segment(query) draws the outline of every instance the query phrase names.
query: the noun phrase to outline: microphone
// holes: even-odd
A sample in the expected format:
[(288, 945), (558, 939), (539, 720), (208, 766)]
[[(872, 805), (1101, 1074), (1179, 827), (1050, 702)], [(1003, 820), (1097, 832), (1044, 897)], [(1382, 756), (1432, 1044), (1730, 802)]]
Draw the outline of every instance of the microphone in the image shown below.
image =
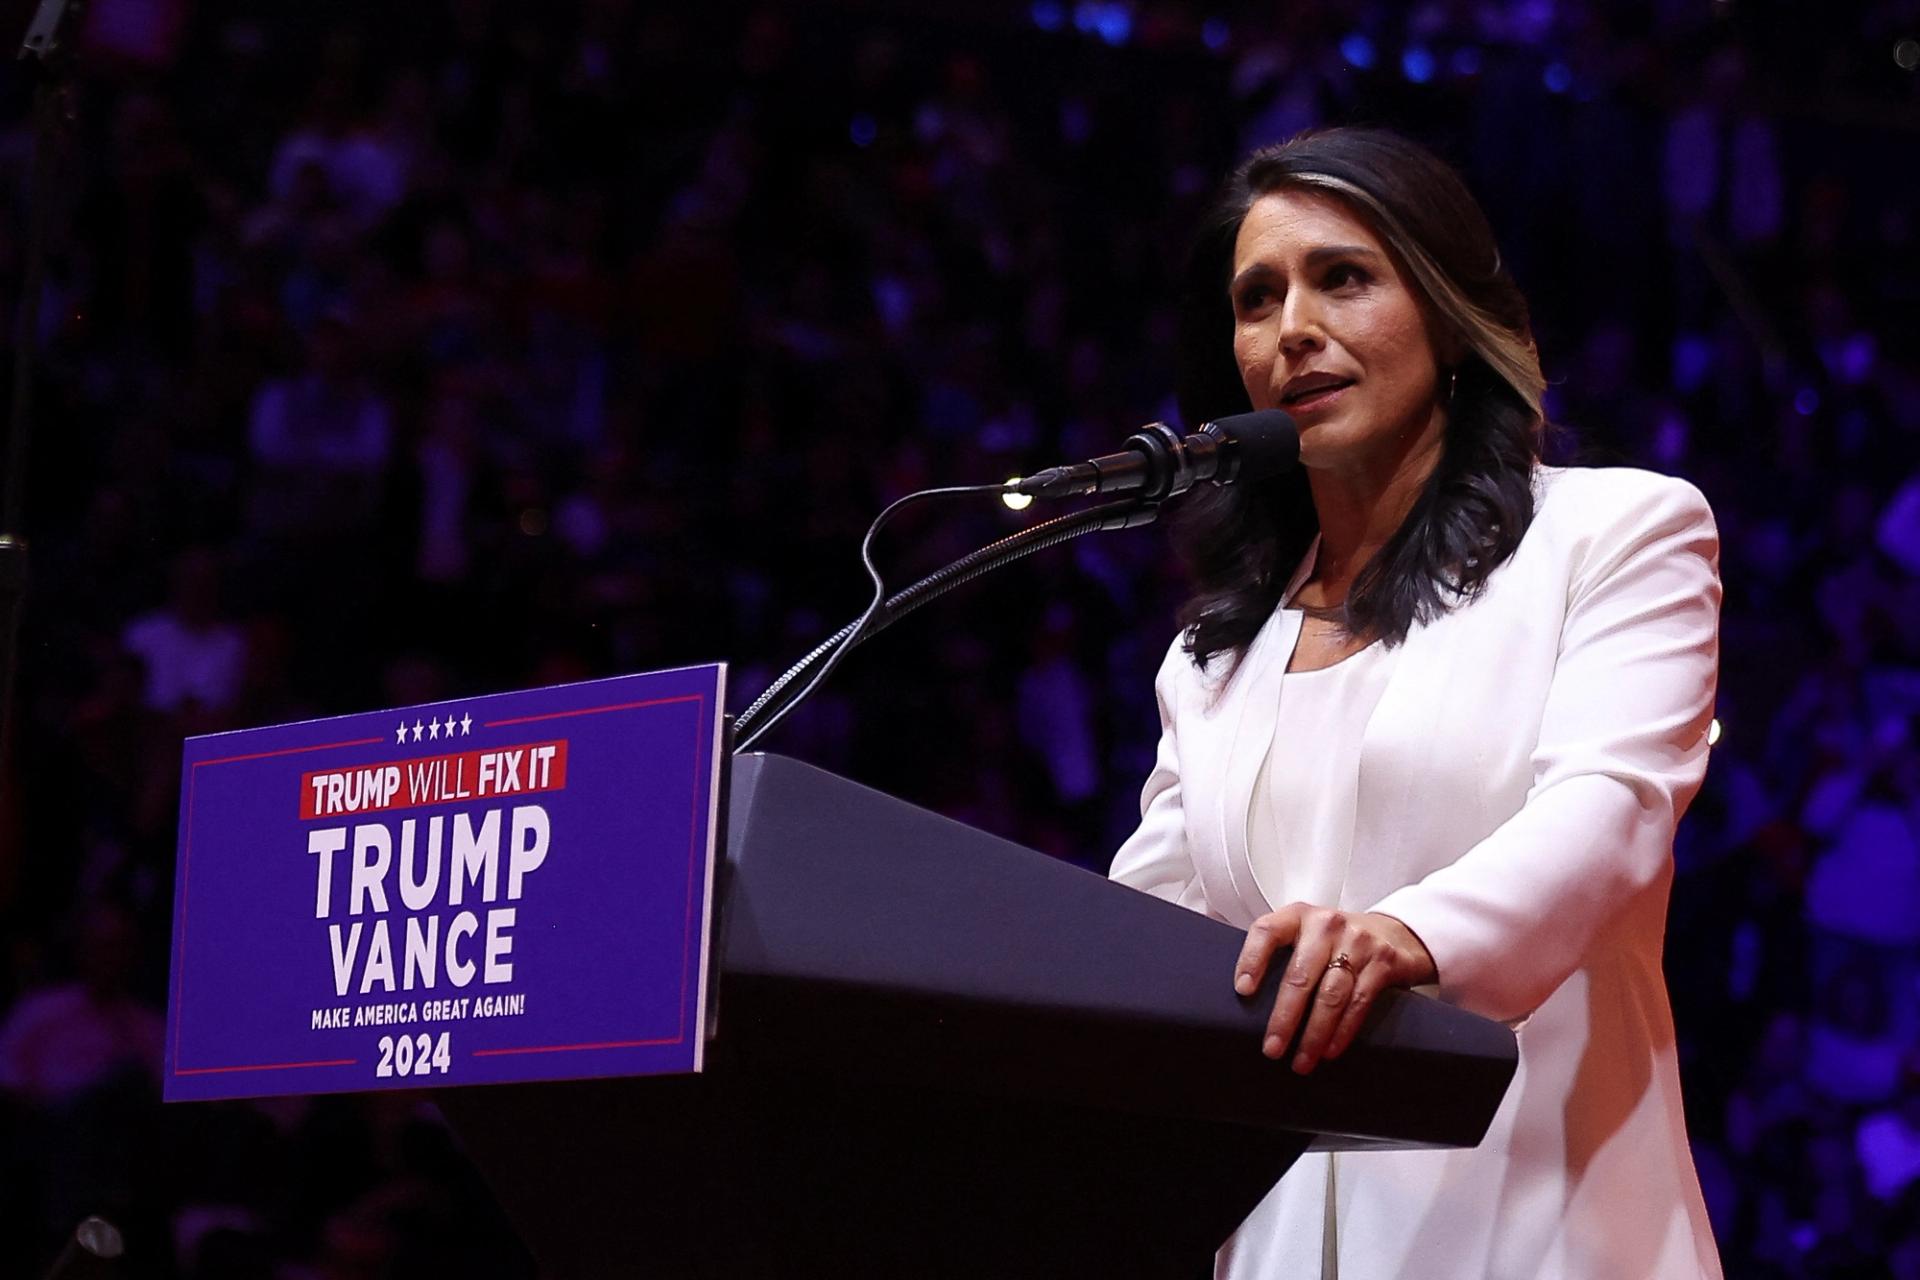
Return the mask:
[(1176, 430), (1162, 423), (1152, 423), (1126, 440), (1124, 450), (1072, 465), (1055, 467), (1007, 482), (1005, 493), (1044, 498), (1055, 498), (1126, 492), (1137, 493), (1144, 502), (1158, 502), (1184, 492), (1202, 479), (1218, 485), (1269, 479), (1296, 464), (1299, 451), (1298, 425), (1282, 410), (1270, 409), (1223, 417), (1182, 438)]

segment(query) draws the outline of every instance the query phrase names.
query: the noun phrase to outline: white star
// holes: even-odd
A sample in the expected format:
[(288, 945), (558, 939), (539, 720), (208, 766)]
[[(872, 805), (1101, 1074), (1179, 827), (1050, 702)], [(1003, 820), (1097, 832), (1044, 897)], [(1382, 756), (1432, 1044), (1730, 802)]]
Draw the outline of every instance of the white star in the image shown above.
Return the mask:
[(406, 742), (407, 728), (406, 724), (403, 721), (399, 726), (396, 732), (396, 743), (402, 743)]
[(423, 730), (423, 726), (420, 721), (416, 721), (412, 728), (412, 739), (416, 742), (420, 740)]
[(450, 738), (454, 736), (453, 731), (456, 722), (450, 714), (446, 719), (444, 728), (446, 736)]
[(471, 719), (470, 715), (463, 713), (460, 723), (463, 737), (470, 735)]
[(427, 722), (429, 733), (429, 738), (437, 740), (440, 735), (440, 723), (436, 718)]

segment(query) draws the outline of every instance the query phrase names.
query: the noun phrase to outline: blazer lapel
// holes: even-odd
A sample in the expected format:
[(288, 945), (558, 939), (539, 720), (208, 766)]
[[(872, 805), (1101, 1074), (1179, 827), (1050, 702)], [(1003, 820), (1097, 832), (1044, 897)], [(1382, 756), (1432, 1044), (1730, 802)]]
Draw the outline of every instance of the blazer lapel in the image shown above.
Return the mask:
[(1253, 641), (1224, 694), (1228, 702), (1220, 709), (1226, 744), (1212, 814), (1213, 858), (1196, 858), (1196, 868), (1212, 903), (1238, 902), (1245, 915), (1242, 925), (1282, 904), (1272, 901), (1253, 875), (1248, 852), (1248, 819), (1253, 788), (1272, 745), (1286, 668), (1301, 632), (1301, 615), (1285, 608), (1310, 575), (1321, 540), (1316, 536), (1292, 574), (1278, 605)]
[(1254, 876), (1248, 852), (1248, 822), (1253, 789), (1273, 741), (1284, 671), (1301, 629), (1300, 615), (1277, 608), (1243, 660), (1244, 677), (1237, 692), (1223, 773), (1224, 782), (1217, 805), (1217, 821), (1224, 868), (1249, 921), (1282, 904), (1270, 901)]

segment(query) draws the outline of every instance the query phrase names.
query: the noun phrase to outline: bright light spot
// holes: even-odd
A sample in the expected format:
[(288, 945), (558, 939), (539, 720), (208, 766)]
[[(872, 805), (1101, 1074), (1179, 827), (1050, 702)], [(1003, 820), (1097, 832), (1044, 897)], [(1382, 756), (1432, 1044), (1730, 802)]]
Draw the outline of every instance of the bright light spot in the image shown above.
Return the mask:
[(1133, 16), (1125, 5), (1118, 3), (1109, 3), (1098, 8), (1093, 24), (1094, 33), (1107, 43), (1116, 46), (1126, 43), (1132, 32)]
[(1062, 30), (1065, 25), (1067, 15), (1065, 5), (1054, 0), (1036, 0), (1030, 11), (1031, 18), (1037, 28), (1050, 32)]
[[(1030, 495), (1008, 491), (1001, 494), (1001, 499), (1007, 508), (1014, 511), (1021, 511), (1031, 506), (1034, 498)], [(1016, 483), (1021, 477), (1012, 477), (1007, 483)]]
[(1710, 747), (1716, 745), (1720, 741), (1722, 734), (1722, 726), (1720, 721), (1716, 718), (1711, 721), (1707, 736), (1707, 742)]
[(1342, 39), (1339, 46), (1342, 57), (1354, 67), (1363, 70), (1371, 69), (1375, 65), (1376, 57), (1374, 45), (1364, 33), (1354, 32)]
[(871, 116), (861, 114), (852, 118), (849, 132), (851, 141), (857, 146), (864, 148), (872, 144), (877, 136), (877, 124)]
[(1427, 50), (1418, 46), (1411, 46), (1403, 52), (1401, 63), (1404, 75), (1411, 82), (1421, 84), (1429, 82), (1434, 75), (1436, 64), (1433, 55)]
[(1205, 21), (1201, 30), (1202, 41), (1208, 49), (1218, 52), (1226, 46), (1230, 33), (1225, 21), (1216, 17)]
[(1545, 67), (1542, 78), (1543, 83), (1548, 90), (1555, 93), (1564, 93), (1572, 86), (1573, 78), (1570, 70), (1564, 63), (1554, 62)]

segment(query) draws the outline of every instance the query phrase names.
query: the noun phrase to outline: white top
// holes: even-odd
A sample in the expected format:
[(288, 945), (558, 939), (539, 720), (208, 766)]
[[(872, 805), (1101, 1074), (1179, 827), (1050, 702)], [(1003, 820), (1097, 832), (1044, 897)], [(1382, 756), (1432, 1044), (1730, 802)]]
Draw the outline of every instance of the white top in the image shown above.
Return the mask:
[[(1253, 787), (1248, 816), (1246, 870), (1269, 911), (1292, 902), (1328, 903), (1341, 901), (1352, 856), (1361, 747), (1365, 730), (1391, 675), (1398, 651), (1376, 642), (1329, 667), (1310, 671), (1284, 671), (1278, 686), (1278, 707), (1271, 737)], [(1303, 1154), (1288, 1177), (1291, 1195), (1270, 1194), (1220, 1254), (1219, 1274), (1232, 1278), (1276, 1273), (1333, 1280), (1338, 1276), (1335, 1157), (1330, 1154)], [(1288, 593), (1289, 599), (1310, 571), (1318, 550), (1317, 539)], [(1284, 619), (1298, 636), (1304, 611), (1283, 607)]]
[(1252, 792), (1248, 820), (1247, 856), (1250, 873), (1269, 911), (1295, 901), (1320, 904), (1340, 901), (1352, 850), (1360, 749), (1366, 726), (1386, 687), (1397, 652), (1377, 642), (1320, 671), (1286, 671), (1279, 685), (1279, 705), (1271, 739)]

